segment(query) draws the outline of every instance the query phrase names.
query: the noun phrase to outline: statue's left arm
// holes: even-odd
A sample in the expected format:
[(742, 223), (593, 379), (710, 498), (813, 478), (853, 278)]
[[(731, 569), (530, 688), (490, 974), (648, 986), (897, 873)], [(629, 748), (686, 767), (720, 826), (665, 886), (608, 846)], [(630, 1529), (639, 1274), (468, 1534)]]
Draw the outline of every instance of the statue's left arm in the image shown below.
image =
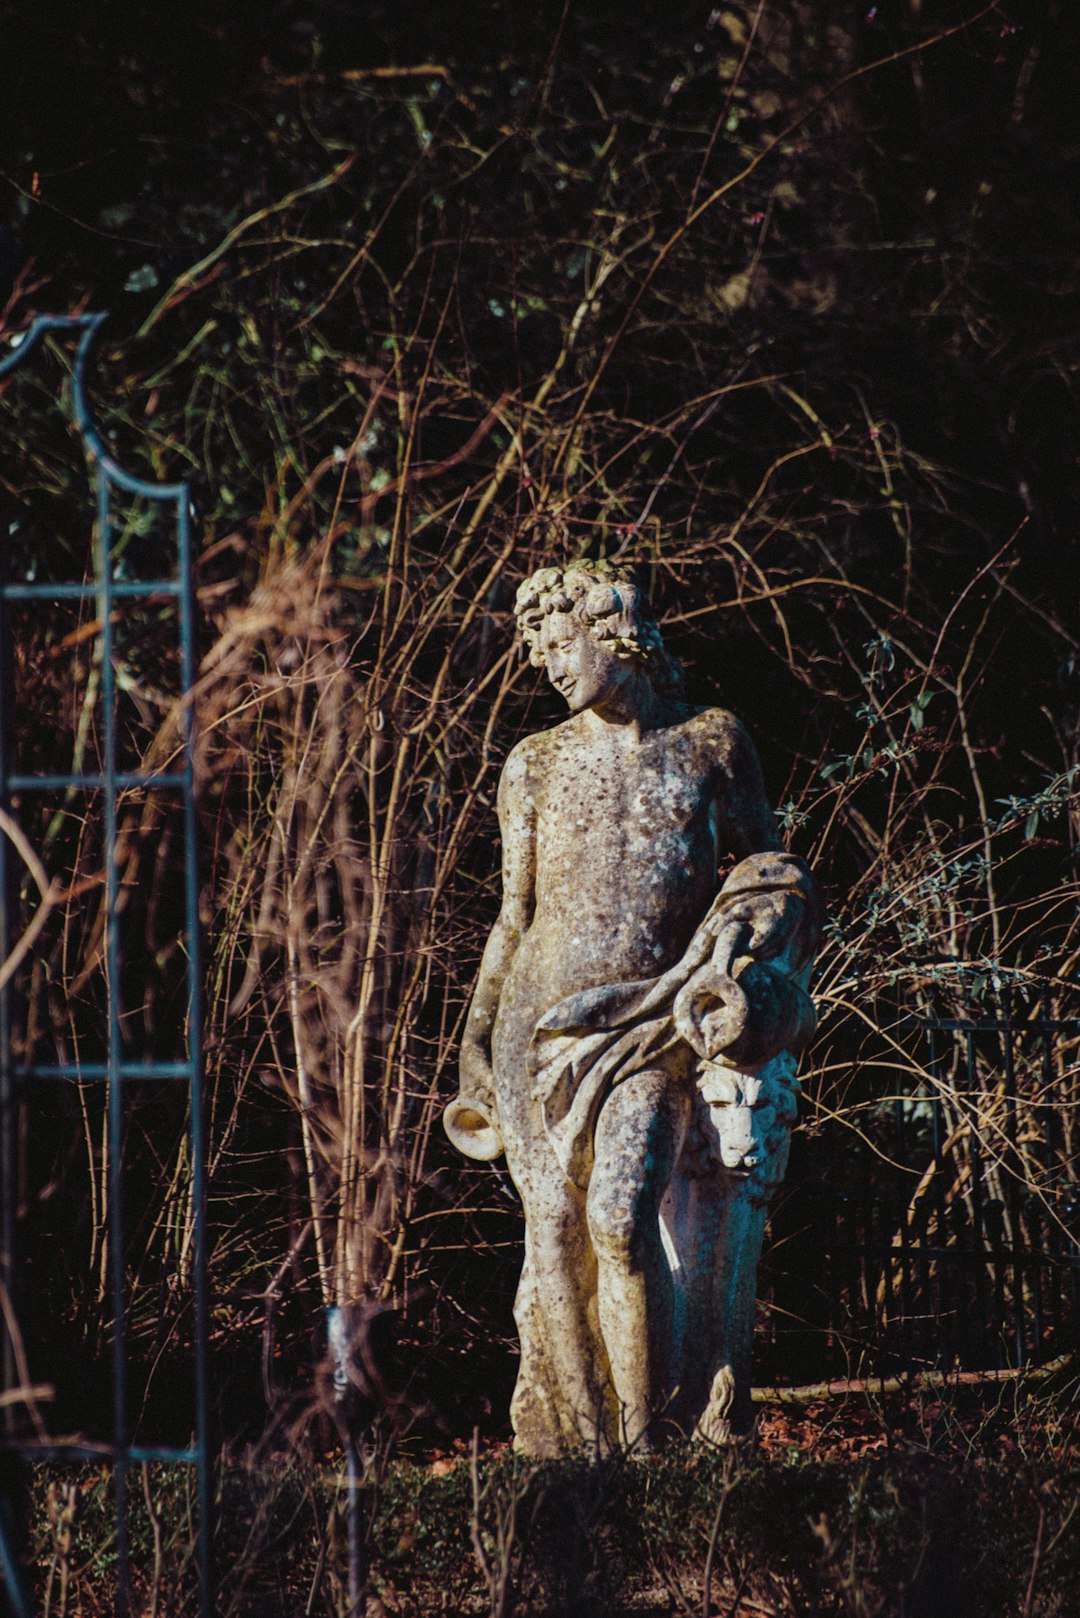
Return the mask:
[(720, 774), (717, 796), (717, 807), (720, 819), (720, 842), (722, 851), (728, 851), (741, 859), (751, 854), (784, 850), (773, 812), (766, 798), (761, 766), (756, 749), (745, 727), (735, 716), (717, 711), (716, 718), (719, 731)]
[[(757, 751), (743, 724), (731, 714), (716, 714), (721, 727), (720, 776), (717, 799), (720, 853), (734, 855), (739, 863), (755, 855), (775, 853), (782, 854), (785, 867), (801, 874), (800, 886), (815, 918), (821, 905), (814, 880), (805, 860), (786, 851), (771, 807), (766, 798), (762, 771)], [(751, 934), (747, 951), (759, 958), (778, 953), (784, 944), (792, 913), (791, 908), (764, 901), (754, 902), (752, 882), (744, 888)]]

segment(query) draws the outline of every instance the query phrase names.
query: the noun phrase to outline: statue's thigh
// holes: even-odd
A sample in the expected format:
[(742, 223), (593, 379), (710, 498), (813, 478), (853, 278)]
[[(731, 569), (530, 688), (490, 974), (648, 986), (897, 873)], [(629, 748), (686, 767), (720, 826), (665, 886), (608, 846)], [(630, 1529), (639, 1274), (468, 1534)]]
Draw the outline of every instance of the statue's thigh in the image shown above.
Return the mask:
[(687, 1123), (689, 1103), (683, 1087), (662, 1071), (640, 1073), (618, 1084), (603, 1105), (596, 1128), (595, 1159), (588, 1192), (588, 1219), (593, 1238), (601, 1249), (628, 1250), (641, 1234), (641, 1219), (657, 1210), (678, 1156)]
[(561, 1267), (563, 1259), (579, 1251), (585, 1231), (585, 1194), (567, 1179), (548, 1141), (541, 1140), (533, 1143), (531, 1150), (514, 1159), (507, 1155), (511, 1176), (522, 1200), (531, 1252), (539, 1268)]

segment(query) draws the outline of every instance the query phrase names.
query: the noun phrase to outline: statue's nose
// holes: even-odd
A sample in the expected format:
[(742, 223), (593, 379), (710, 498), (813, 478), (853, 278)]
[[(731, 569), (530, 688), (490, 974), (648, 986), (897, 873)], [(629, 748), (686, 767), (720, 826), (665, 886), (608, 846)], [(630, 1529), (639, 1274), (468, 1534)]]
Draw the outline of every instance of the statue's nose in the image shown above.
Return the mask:
[(753, 1167), (757, 1160), (754, 1151), (753, 1113), (749, 1108), (738, 1106), (729, 1106), (722, 1109), (718, 1123), (722, 1160), (727, 1168)]

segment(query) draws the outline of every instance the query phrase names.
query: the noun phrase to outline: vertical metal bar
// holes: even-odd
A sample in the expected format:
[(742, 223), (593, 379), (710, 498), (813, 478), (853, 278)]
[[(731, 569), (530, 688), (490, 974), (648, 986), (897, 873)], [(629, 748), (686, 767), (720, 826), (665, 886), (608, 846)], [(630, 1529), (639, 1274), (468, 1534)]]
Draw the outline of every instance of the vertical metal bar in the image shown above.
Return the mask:
[(898, 1212), (902, 1318), (901, 1335), (905, 1365), (909, 1369), (916, 1356), (916, 1325), (914, 1314), (912, 1291), (913, 1266), (908, 1221), (909, 1203), (904, 1188), (894, 1204)]
[(347, 1579), (347, 1614), (352, 1618), (360, 1613), (366, 1586), (361, 1490), (363, 1473), (355, 1429), (355, 1406), (351, 1372), (351, 1360), (358, 1319), (356, 1311), (350, 1307), (332, 1306), (326, 1310), (327, 1342), (334, 1396), (334, 1417), (341, 1439), (346, 1463), (348, 1572)]
[(1042, 1258), (1042, 1232), (1038, 1195), (1029, 1195), (1027, 1199), (1028, 1255), (1031, 1296), (1033, 1337), (1031, 1347), (1031, 1355), (1037, 1358), (1043, 1341), (1044, 1330)]
[(8, 1600), (4, 1610), (10, 1612), (12, 1618), (32, 1618), (32, 1606), (26, 1587), (13, 1533), (5, 1509), (5, 1502), (0, 1498), (0, 1582), (0, 1587)]
[(113, 1315), (112, 1374), (114, 1469), (118, 1573), (117, 1618), (126, 1618), (132, 1604), (128, 1512), (128, 1452), (126, 1333), (126, 1301), (122, 1185), (123, 1097), (121, 1075), (120, 956), (118, 932), (117, 803), (117, 731), (111, 548), (111, 500), (107, 470), (99, 465), (97, 477), (98, 564), (102, 629), (102, 689), (104, 756), (103, 847), (106, 875), (106, 959), (108, 1014), (107, 1068), (108, 1212), (109, 1268)]
[[(16, 1177), (17, 1157), (16, 1088), (11, 1059), (11, 986), (7, 984), (0, 988), (0, 1280), (14, 1312), (16, 1285), (15, 1255), (17, 1195)], [(10, 605), (0, 598), (0, 804), (6, 811), (10, 809), (7, 786), (9, 770), (9, 731), (11, 660)], [(11, 911), (11, 868), (9, 839), (0, 836), (0, 956), (5, 957), (12, 940), (14, 921)], [(11, 1335), (5, 1323), (0, 1322), (2, 1386), (5, 1391), (16, 1384), (17, 1374)], [(8, 514), (0, 503), (0, 583), (7, 582)], [(10, 1429), (15, 1419), (15, 1406), (8, 1406), (4, 1413), (4, 1426)]]
[(864, 1148), (860, 1153), (860, 1165), (859, 1206), (856, 1257), (854, 1269), (856, 1293), (853, 1314), (854, 1320), (866, 1320), (869, 1314), (869, 1301), (872, 1295), (870, 1230), (872, 1199), (870, 1193), (870, 1171), (868, 1154)]
[[(951, 1311), (954, 1333), (956, 1363), (968, 1363), (970, 1344), (969, 1324), (970, 1306), (967, 1269), (968, 1259), (966, 1200), (962, 1194), (954, 1195), (947, 1211), (947, 1236), (945, 1244), (951, 1256), (952, 1282), (950, 1289), (952, 1304)], [(961, 1029), (954, 1029), (951, 1036), (953, 1070), (957, 1073), (955, 1091), (958, 1123), (968, 1118), (962, 1089), (966, 1081), (959, 1062)], [(964, 1166), (961, 1154), (967, 1147), (963, 1131), (955, 1126), (953, 1146), (948, 1160), (954, 1187)]]
[(826, 1303), (826, 1349), (830, 1368), (842, 1363), (842, 1353), (837, 1359), (837, 1342), (840, 1336), (838, 1295), (839, 1291), (840, 1213), (836, 1191), (824, 1174), (821, 1178), (821, 1195), (827, 1211), (826, 1218), (832, 1226), (832, 1240), (825, 1244), (821, 1253), (821, 1283)]
[(933, 1282), (931, 1302), (933, 1332), (947, 1364), (950, 1356), (945, 1338), (944, 1322), (947, 1290), (944, 1273), (945, 1231), (940, 1086), (938, 1069), (937, 1030), (933, 1024), (927, 1026), (928, 1046), (928, 1066), (930, 1075), (931, 1145), (934, 1165), (932, 1183), (933, 1211), (937, 1255), (933, 1263)]
[[(4, 1392), (17, 1386), (19, 1379), (14, 1340), (7, 1319), (18, 1320), (19, 1292), (16, 1257), (18, 1190), (18, 1091), (11, 1058), (12, 986), (7, 984), (0, 988), (0, 1280), (8, 1305), (0, 1324), (0, 1384)], [(0, 1496), (0, 1573), (13, 1618), (31, 1618), (32, 1609), (17, 1548), (25, 1539), (22, 1465), (18, 1456), (11, 1456), (11, 1470), (16, 1473), (9, 1500)], [(0, 805), (10, 812), (8, 789), (12, 676), (12, 651), (9, 603), (0, 595)], [(11, 848), (7, 837), (0, 835), (0, 959), (6, 958), (14, 930)], [(8, 512), (0, 500), (0, 584), (7, 581)], [(3, 1407), (3, 1428), (13, 1437), (17, 1432), (17, 1405)]]
[[(899, 1255), (899, 1279), (900, 1311), (897, 1336), (898, 1351), (902, 1356), (906, 1368), (910, 1368), (916, 1349), (914, 1336), (915, 1328), (912, 1289), (912, 1266), (908, 1214), (910, 1203), (906, 1178), (902, 1170), (893, 1185), (893, 1194), (889, 1199), (893, 1213), (892, 1222), (898, 1241), (893, 1251)], [(907, 1132), (905, 1128), (902, 1097), (897, 1086), (893, 1104), (895, 1136), (895, 1157), (898, 1164), (903, 1164)]]
[(1015, 1029), (1010, 1019), (1003, 1032), (1008, 1180), (1008, 1204), (1012, 1259), (1011, 1266), (1013, 1293), (1012, 1307), (1015, 1362), (1018, 1367), (1023, 1363), (1025, 1351), (1025, 1330), (1023, 1242), (1020, 1195), (1022, 1167), (1018, 1150), (1017, 1098), (1015, 1067)]
[(346, 1478), (348, 1493), (347, 1512), (348, 1564), (348, 1618), (360, 1618), (365, 1586), (363, 1531), (361, 1512), (361, 1489), (362, 1475), (358, 1460), (355, 1438), (350, 1430), (345, 1436)]
[(884, 1354), (887, 1350), (895, 1323), (896, 1307), (893, 1290), (892, 1262), (891, 1223), (886, 1214), (887, 1204), (884, 1197), (878, 1197), (877, 1242), (882, 1272), (882, 1285), (883, 1305), (881, 1338), (878, 1345), (879, 1355)]
[(209, 1333), (206, 1214), (206, 1152), (203, 1084), (201, 940), (199, 922), (199, 884), (194, 773), (195, 719), (191, 703), (195, 682), (195, 612), (190, 499), (186, 486), (177, 498), (178, 546), (179, 552), (181, 681), (183, 706), (184, 776), (185, 905), (188, 953), (188, 1061), (190, 1065), (190, 1134), (192, 1166), (195, 1356), (195, 1433), (198, 1515), (198, 1543), (197, 1552), (201, 1618), (210, 1618), (212, 1607), (212, 1535), (208, 1373), (208, 1337)]
[(1007, 1357), (1005, 1352), (1006, 1290), (1006, 1262), (1003, 1247), (1003, 1212), (1001, 1203), (995, 1202), (992, 1210), (995, 1216), (988, 1232), (992, 1256), (993, 1284), (993, 1302), (992, 1339), (995, 1345), (994, 1369), (1004, 1369)]
[(928, 1352), (936, 1359), (940, 1351), (940, 1337), (934, 1326), (933, 1281), (933, 1262), (929, 1252), (930, 1201), (928, 1195), (921, 1195), (915, 1204), (914, 1211), (913, 1232), (914, 1236), (913, 1253), (917, 1271), (917, 1316), (920, 1322), (920, 1334), (924, 1344), (923, 1352)]
[(1043, 1156), (1048, 1182), (1052, 1179), (1055, 1166), (1055, 1148), (1056, 1144), (1055, 1113), (1051, 1098), (1055, 1079), (1052, 1044), (1052, 1028), (1053, 1009), (1048, 990), (1044, 989), (1042, 999), (1042, 1098), (1041, 1109), (1043, 1129)]
[[(859, 1264), (857, 1230), (857, 1200), (855, 1166), (851, 1164), (845, 1176), (840, 1197), (841, 1216), (843, 1220), (843, 1240), (840, 1251), (842, 1259), (842, 1273), (841, 1286), (844, 1305), (842, 1321), (845, 1340), (849, 1344), (858, 1338), (858, 1325), (860, 1314), (858, 1306), (859, 1290)], [(860, 1354), (864, 1351), (860, 1343)]]
[[(932, 1278), (932, 1264), (928, 1251), (930, 1208), (929, 1194), (923, 1193), (913, 1203), (910, 1178), (904, 1191), (911, 1215), (913, 1284), (915, 1288), (917, 1331), (920, 1358), (927, 1355), (935, 1357), (940, 1348), (940, 1338), (933, 1325)], [(908, 1131), (912, 1146), (908, 1159), (914, 1159), (916, 1190), (927, 1168), (922, 1159), (918, 1120), (921, 1116), (922, 1088), (921, 1083), (916, 1091), (907, 1088), (907, 1096), (912, 1106), (911, 1127)], [(896, 1084), (898, 1096), (906, 1081), (897, 1070)]]
[[(1051, 1279), (1044, 1271), (1046, 1256), (1044, 1252), (1044, 1224), (1042, 1213), (1041, 1189), (1028, 1194), (1029, 1254), (1033, 1312), (1033, 1339), (1031, 1350), (1033, 1357), (1038, 1358), (1043, 1349), (1045, 1320), (1044, 1297), (1044, 1284), (1048, 1285)], [(1041, 1073), (1041, 1090), (1036, 1111), (1042, 1130), (1041, 1155), (1047, 1191), (1050, 1185), (1053, 1167), (1053, 1112), (1048, 1100), (1053, 1076), (1051, 1057), (1049, 1020), (1050, 1010), (1045, 990), (1042, 997), (1040, 1036), (1042, 1050)]]
[(983, 1193), (981, 1144), (978, 1131), (979, 1115), (977, 1096), (977, 1067), (974, 1044), (974, 1030), (966, 1030), (966, 1062), (967, 1110), (969, 1130), (969, 1159), (971, 1178), (970, 1252), (975, 1294), (974, 1339), (977, 1351), (982, 1352), (986, 1331), (986, 1295), (987, 1289), (985, 1241), (983, 1222)]
[[(933, 1078), (931, 1131), (934, 1162), (934, 1211), (937, 1255), (936, 1262), (936, 1298), (934, 1310), (934, 1326), (939, 1342), (943, 1340), (943, 1326), (949, 1293), (946, 1266), (947, 1235), (944, 1178), (945, 1171), (942, 1132), (942, 1108), (938, 1072), (935, 1030), (930, 1030), (930, 1065)], [(953, 1358), (950, 1351), (946, 1358), (947, 1362)]]
[[(1048, 1306), (1055, 1338), (1061, 1333), (1064, 1273), (1062, 1262), (1063, 1254), (1060, 1225), (1060, 1179), (1056, 1156), (1058, 1136), (1058, 1121), (1053, 1100), (1047, 1100), (1046, 1112), (1047, 1197), (1051, 1212), (1045, 1223), (1045, 1258), (1048, 1287), (1050, 1291)], [(1050, 1098), (1057, 1089), (1058, 1075), (1054, 1060), (1053, 1007), (1048, 992), (1044, 1004), (1046, 1025), (1043, 1032), (1043, 1056), (1044, 1094)]]

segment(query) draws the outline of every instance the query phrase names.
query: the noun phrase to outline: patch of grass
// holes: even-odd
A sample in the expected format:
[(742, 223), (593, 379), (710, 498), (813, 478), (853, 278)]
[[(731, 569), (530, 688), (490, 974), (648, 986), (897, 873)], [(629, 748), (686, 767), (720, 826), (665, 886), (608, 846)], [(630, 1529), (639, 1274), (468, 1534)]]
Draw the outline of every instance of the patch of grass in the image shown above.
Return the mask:
[[(657, 1456), (528, 1462), (504, 1450), (423, 1464), (393, 1461), (363, 1487), (369, 1614), (609, 1615), (635, 1612), (871, 1618), (1068, 1618), (1080, 1580), (1076, 1444), (950, 1446), (939, 1452), (893, 1436), (890, 1449), (847, 1453), (834, 1422), (832, 1441), (804, 1449), (674, 1447)], [(221, 1618), (347, 1612), (345, 1495), (341, 1467), (280, 1458), (269, 1464), (230, 1460), (219, 1473), (216, 1553)], [(105, 1470), (41, 1468), (33, 1479), (37, 1598), (51, 1618), (95, 1618), (113, 1611), (116, 1551)], [(192, 1610), (190, 1479), (176, 1468), (153, 1467), (133, 1475), (132, 1528), (138, 1610), (162, 1618)]]

